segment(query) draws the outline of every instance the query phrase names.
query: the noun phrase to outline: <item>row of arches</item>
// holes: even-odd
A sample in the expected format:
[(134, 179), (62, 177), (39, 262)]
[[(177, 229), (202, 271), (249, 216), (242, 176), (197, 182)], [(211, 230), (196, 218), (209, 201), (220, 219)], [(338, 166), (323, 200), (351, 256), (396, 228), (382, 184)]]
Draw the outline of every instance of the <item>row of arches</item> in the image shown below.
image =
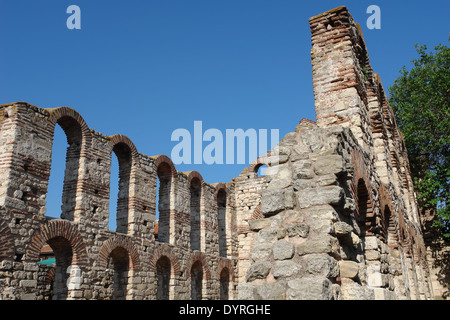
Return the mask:
[[(155, 164), (157, 175), (157, 208), (156, 217), (158, 222), (157, 241), (163, 243), (175, 244), (175, 222), (174, 215), (176, 211), (174, 207), (175, 201), (175, 191), (173, 186), (177, 177), (176, 171), (171, 161), (167, 156), (161, 155), (156, 158)], [(190, 231), (189, 238), (189, 246), (191, 250), (195, 250), (202, 251), (205, 246), (202, 242), (204, 237), (204, 232), (202, 229), (206, 203), (204, 194), (205, 190), (205, 184), (201, 175), (196, 171), (185, 172), (187, 179), (187, 189), (189, 193), (187, 211), (189, 218)], [(227, 213), (227, 207), (228, 191), (226, 185), (222, 183), (218, 183), (215, 187), (214, 194), (214, 202), (213, 206), (217, 216), (217, 225), (219, 253), (220, 257), (227, 257), (228, 253), (228, 245), (227, 239), (229, 236)]]
[[(103, 165), (103, 158), (92, 159), (92, 148), (93, 134), (82, 117), (75, 110), (65, 107), (46, 109), (50, 114), (47, 124), (47, 131), (52, 133), (51, 168), (47, 193), (47, 216), (73, 221), (78, 221), (77, 212), (77, 196), (83, 182), (80, 173), (86, 170), (84, 159), (97, 162), (97, 165)], [(123, 233), (127, 232), (129, 201), (129, 190), (132, 168), (138, 163), (138, 152), (132, 141), (124, 135), (117, 134), (109, 137), (105, 147), (110, 155), (111, 168), (117, 174), (111, 173), (109, 186), (96, 186), (93, 191), (97, 196), (110, 196), (110, 217), (115, 215), (116, 219), (110, 219), (109, 224), (111, 230)], [(91, 211), (95, 213), (99, 206), (94, 206)], [(108, 192), (110, 190), (116, 192)]]
[(352, 196), (356, 203), (355, 210), (355, 218), (359, 226), (362, 237), (371, 236), (376, 236), (394, 250), (402, 250), (408, 258), (412, 257), (416, 263), (422, 262), (426, 261), (425, 255), (425, 251), (423, 243), (415, 243), (414, 239), (418, 239), (418, 232), (412, 223), (407, 220), (408, 216), (406, 211), (401, 212), (402, 206), (398, 205), (394, 209), (387, 187), (381, 184), (377, 192), (378, 199), (377, 201), (379, 209), (377, 213), (376, 206), (370, 183), (369, 172), (359, 152), (354, 151), (352, 154), (352, 160), (355, 170), (353, 178), (350, 184)]
[[(33, 235), (24, 260), (38, 263), (40, 248), (47, 244), (52, 248), (56, 259), (55, 268), (49, 269), (46, 281), (52, 283), (53, 294), (50, 299), (61, 300), (69, 298), (71, 290), (81, 290), (80, 285), (84, 270), (96, 270), (101, 272), (101, 276), (97, 275), (90, 283), (94, 285), (90, 290), (96, 289), (95, 283), (101, 281), (103, 296), (98, 296), (93, 298), (121, 300), (127, 298), (129, 289), (133, 285), (131, 279), (136, 272), (147, 270), (155, 275), (154, 281), (156, 290), (155, 295), (156, 299), (176, 299), (176, 290), (177, 281), (182, 280), (190, 282), (190, 299), (199, 300), (209, 297), (211, 293), (206, 291), (211, 287), (208, 281), (217, 281), (219, 289), (218, 298), (223, 299), (230, 299), (230, 283), (234, 281), (234, 271), (231, 260), (220, 258), (216, 267), (217, 273), (214, 277), (210, 271), (211, 264), (210, 259), (203, 253), (198, 251), (192, 252), (183, 266), (173, 247), (166, 244), (156, 245), (152, 253), (148, 264), (144, 263), (141, 259), (136, 246), (130, 237), (117, 234), (103, 242), (94, 261), (90, 263), (87, 253), (93, 250), (86, 247), (81, 235), (74, 223), (63, 220), (51, 220)], [(8, 228), (3, 223), (1, 227)]]
[[(49, 130), (54, 132), (54, 144), (52, 148), (52, 172), (50, 176), (47, 198), (47, 204), (63, 203), (60, 208), (52, 207), (46, 212), (49, 216), (77, 222), (77, 192), (87, 188), (80, 188), (80, 184), (84, 183), (80, 175), (81, 166), (86, 166), (84, 159), (93, 162), (92, 156), (88, 154), (93, 140), (92, 133), (80, 115), (72, 109), (64, 107), (50, 110)], [(100, 186), (95, 188), (94, 194), (109, 199), (109, 230), (126, 234), (129, 227), (130, 201), (130, 190), (135, 170), (139, 167), (139, 155), (136, 148), (130, 139), (122, 135), (108, 136), (105, 153), (110, 153), (111, 160), (109, 193), (107, 188)], [(178, 179), (178, 173), (170, 159), (164, 155), (152, 157), (154, 161), (153, 165), (157, 178), (155, 215), (158, 220), (157, 227), (157, 241), (164, 243), (175, 243), (174, 222), (175, 211), (174, 196), (176, 183), (174, 179)], [(201, 221), (202, 209), (205, 205), (203, 198), (203, 188), (205, 184), (201, 175), (195, 171), (187, 172), (189, 195), (190, 237), (190, 249), (195, 250), (201, 250)], [(224, 257), (227, 255), (227, 221), (226, 217), (227, 197), (227, 190), (225, 184), (220, 184), (215, 193), (215, 201), (219, 239), (220, 255)], [(62, 185), (55, 180), (61, 180), (54, 171), (64, 172), (64, 177)], [(94, 205), (92, 209), (92, 214), (96, 214), (100, 206)], [(63, 143), (67, 146), (65, 154), (59, 154), (58, 150), (64, 150)], [(99, 167), (103, 161), (100, 156), (96, 161)], [(148, 211), (148, 206), (144, 206), (143, 211)], [(65, 163), (64, 167), (57, 167), (61, 163)], [(61, 212), (60, 217), (56, 214)], [(61, 194), (58, 190), (63, 190)]]

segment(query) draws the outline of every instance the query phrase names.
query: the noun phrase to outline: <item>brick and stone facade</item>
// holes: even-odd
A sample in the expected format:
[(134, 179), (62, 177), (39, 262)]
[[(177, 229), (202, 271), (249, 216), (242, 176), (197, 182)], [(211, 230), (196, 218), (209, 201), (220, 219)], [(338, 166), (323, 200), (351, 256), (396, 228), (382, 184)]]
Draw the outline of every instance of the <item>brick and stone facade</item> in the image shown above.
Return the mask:
[[(258, 159), (229, 183), (207, 183), (197, 171), (179, 172), (166, 155), (148, 156), (140, 152), (130, 139), (122, 135), (105, 136), (89, 127), (80, 114), (70, 108), (44, 109), (22, 102), (0, 105), (0, 299), (375, 299), (430, 299), (432, 290), (420, 222), (405, 147), (378, 75), (372, 71), (362, 33), (345, 7), (339, 7), (309, 19), (312, 36), (312, 63), (316, 116), (316, 122), (304, 119), (265, 156)], [(46, 196), (50, 172), (53, 136), (56, 124), (63, 128), (68, 143), (60, 220), (46, 217)], [(117, 157), (119, 164), (119, 192), (117, 204), (117, 231), (108, 231), (111, 164), (112, 157)], [(40, 249), (47, 244), (54, 250), (56, 267), (38, 264)], [(257, 176), (260, 165), (268, 166), (265, 176)]]

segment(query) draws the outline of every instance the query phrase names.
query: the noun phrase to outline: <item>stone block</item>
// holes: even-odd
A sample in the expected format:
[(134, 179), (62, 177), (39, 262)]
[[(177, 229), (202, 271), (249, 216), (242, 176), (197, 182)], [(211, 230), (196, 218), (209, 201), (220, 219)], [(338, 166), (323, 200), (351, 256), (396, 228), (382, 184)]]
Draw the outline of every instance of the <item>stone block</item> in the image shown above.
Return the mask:
[(313, 254), (305, 256), (306, 271), (314, 275), (326, 277), (336, 277), (338, 274), (338, 269), (337, 265), (336, 260), (328, 255), (322, 254)]
[(290, 224), (286, 229), (289, 237), (293, 237), (298, 236), (304, 238), (305, 238), (308, 236), (310, 228), (308, 224), (304, 223), (293, 223), (295, 224)]
[(272, 245), (269, 243), (258, 243), (253, 246), (252, 251), (250, 257), (252, 261), (265, 260), (269, 260), (272, 254)]
[(271, 269), (272, 265), (270, 262), (258, 262), (254, 264), (247, 270), (246, 279), (247, 283), (257, 279), (265, 279), (269, 273)]
[(352, 278), (352, 279), (358, 276), (359, 270), (359, 266), (357, 262), (345, 260), (342, 260), (338, 262), (340, 271), (340, 274), (341, 278)]
[(271, 221), (268, 219), (267, 219), (261, 218), (263, 219), (258, 219), (250, 221), (249, 222), (249, 226), (250, 230), (257, 232), (260, 230), (270, 227)]
[(290, 157), (290, 159), (292, 162), (300, 160), (305, 160), (309, 158), (309, 154), (310, 150), (309, 147), (302, 145), (296, 145), (292, 147), (292, 151)]
[(337, 254), (339, 249), (339, 245), (336, 239), (330, 236), (326, 236), (316, 239), (311, 239), (297, 245), (296, 249), (299, 256), (308, 254), (327, 253), (332, 253), (333, 255)]
[(274, 278), (285, 278), (293, 276), (297, 274), (301, 270), (301, 266), (291, 260), (285, 260), (281, 261), (277, 261), (274, 265), (272, 273), (273, 273)]
[(286, 298), (286, 284), (282, 282), (276, 282), (274, 283), (270, 283), (261, 285), (256, 287), (255, 292), (256, 297), (259, 301), (259, 299), (266, 300), (285, 300)]
[(299, 190), (297, 193), (298, 201), (301, 208), (305, 208), (316, 205), (326, 205), (324, 204), (338, 205), (342, 201), (344, 196), (344, 192), (342, 188), (338, 186), (325, 186), (323, 187), (319, 187), (307, 189)]
[(351, 281), (343, 281), (341, 287), (341, 292), (343, 300), (368, 300), (366, 294), (366, 290), (359, 284), (355, 282)]
[(366, 250), (365, 252), (365, 256), (366, 260), (372, 261), (381, 259), (380, 258), (380, 252), (377, 250)]
[(364, 243), (363, 243), (365, 251), (366, 250), (377, 250), (378, 248), (378, 241), (376, 237), (374, 236), (367, 236), (365, 237), (364, 238)]
[(265, 216), (270, 216), (278, 213), (283, 210), (293, 208), (294, 204), (294, 195), (293, 190), (278, 190), (266, 189), (261, 192), (261, 213)]
[(306, 277), (304, 278), (291, 280), (287, 282), (288, 289), (287, 293), (290, 300), (330, 300), (332, 297), (331, 283), (328, 279), (318, 278), (312, 278)]
[(238, 299), (241, 300), (254, 300), (256, 299), (254, 295), (255, 291), (255, 285), (250, 283), (240, 283), (237, 288), (238, 292)]
[(278, 241), (273, 245), (273, 256), (275, 260), (281, 260), (290, 259), (293, 257), (295, 249), (293, 244), (286, 241), (286, 240), (283, 239)]
[(341, 156), (339, 155), (326, 155), (319, 157), (314, 163), (314, 170), (315, 174), (320, 175), (318, 176), (333, 174), (338, 175), (343, 172), (345, 168), (343, 164), (343, 160)]
[(385, 285), (385, 282), (381, 273), (372, 273), (367, 275), (367, 282), (368, 286), (373, 287), (381, 287)]
[(351, 241), (351, 234), (353, 230), (353, 227), (345, 222), (340, 221), (335, 223), (334, 222), (333, 228), (334, 226), (334, 231), (336, 235), (338, 238)]
[(273, 215), (285, 209), (284, 200), (284, 191), (282, 190), (265, 190), (261, 192), (261, 212), (264, 216), (268, 216)]
[(20, 287), (27, 288), (36, 288), (37, 286), (37, 280), (21, 280), (20, 283)]

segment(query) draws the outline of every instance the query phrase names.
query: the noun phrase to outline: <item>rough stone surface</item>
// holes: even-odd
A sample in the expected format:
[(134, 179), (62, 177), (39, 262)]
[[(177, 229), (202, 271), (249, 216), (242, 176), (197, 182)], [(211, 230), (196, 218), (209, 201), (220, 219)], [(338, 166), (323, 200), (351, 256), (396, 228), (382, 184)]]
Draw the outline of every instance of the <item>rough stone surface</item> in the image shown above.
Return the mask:
[(290, 259), (294, 256), (295, 249), (293, 244), (286, 241), (286, 240), (283, 239), (278, 241), (273, 245), (273, 256), (275, 260), (281, 260)]
[(292, 280), (288, 281), (288, 294), (289, 300), (331, 300), (332, 296), (331, 286), (331, 282), (327, 279), (319, 278), (310, 278), (304, 277), (304, 278)]
[(343, 261), (339, 261), (340, 277), (353, 278), (351, 279), (356, 278), (358, 275), (359, 270), (359, 266), (356, 262), (352, 261), (342, 260)]
[(259, 262), (254, 264), (248, 269), (246, 281), (250, 282), (256, 279), (265, 279), (271, 270), (272, 264), (268, 262)]

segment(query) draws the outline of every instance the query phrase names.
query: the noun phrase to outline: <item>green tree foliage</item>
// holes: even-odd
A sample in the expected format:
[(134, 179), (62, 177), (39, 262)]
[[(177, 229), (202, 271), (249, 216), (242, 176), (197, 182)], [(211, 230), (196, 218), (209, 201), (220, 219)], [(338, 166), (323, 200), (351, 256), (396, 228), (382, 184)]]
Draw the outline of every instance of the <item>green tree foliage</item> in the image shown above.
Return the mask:
[(390, 94), (389, 101), (395, 113), (397, 123), (403, 135), (408, 152), (411, 170), (420, 208), (434, 209), (437, 213), (436, 223), (442, 228), (446, 237), (450, 237), (450, 217), (449, 198), (450, 176), (449, 146), (450, 118), (449, 102), (450, 98), (450, 50), (447, 46), (439, 45), (435, 47), (435, 52), (427, 52), (427, 46), (415, 45), (419, 58), (411, 61), (414, 66), (408, 71), (404, 66), (400, 71), (400, 75), (389, 89)]

